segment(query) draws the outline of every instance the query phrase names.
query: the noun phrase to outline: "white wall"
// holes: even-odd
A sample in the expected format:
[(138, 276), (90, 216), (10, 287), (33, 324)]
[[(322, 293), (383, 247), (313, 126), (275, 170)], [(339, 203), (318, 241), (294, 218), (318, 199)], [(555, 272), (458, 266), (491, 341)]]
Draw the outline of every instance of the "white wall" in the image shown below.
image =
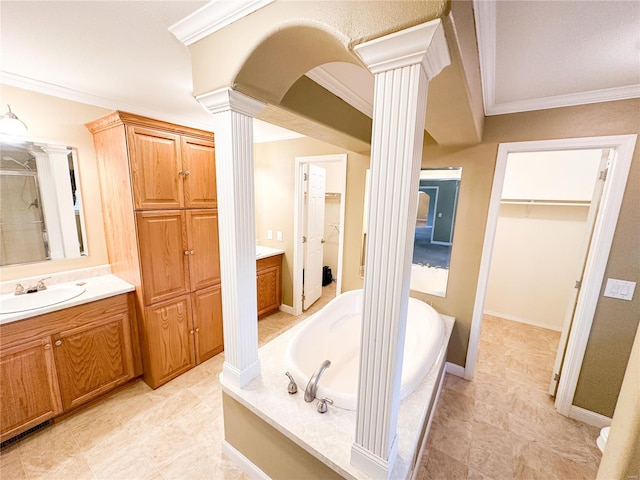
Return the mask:
[(602, 154), (602, 150), (581, 150), (583, 151), (538, 152), (509, 155), (505, 177), (502, 198), (509, 199), (586, 202), (584, 206), (567, 206), (536, 204), (530, 205), (501, 204), (485, 302), (485, 313), (561, 331), (575, 281), (579, 278), (580, 248), (585, 240), (587, 216)]

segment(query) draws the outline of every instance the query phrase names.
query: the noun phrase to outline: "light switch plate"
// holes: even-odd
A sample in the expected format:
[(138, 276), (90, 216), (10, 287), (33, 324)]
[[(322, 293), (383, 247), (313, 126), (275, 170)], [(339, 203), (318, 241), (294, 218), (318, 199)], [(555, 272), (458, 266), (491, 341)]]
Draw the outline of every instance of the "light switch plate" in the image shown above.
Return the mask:
[(272, 240), (273, 238), (273, 232), (270, 228), (268, 231), (267, 229), (267, 238), (268, 240)]
[(604, 296), (614, 298), (631, 301), (632, 300), (636, 284), (636, 282), (626, 281), (617, 279), (609, 278), (606, 285), (605, 289)]
[(283, 240), (283, 233), (281, 231), (277, 231), (277, 241), (282, 242)]

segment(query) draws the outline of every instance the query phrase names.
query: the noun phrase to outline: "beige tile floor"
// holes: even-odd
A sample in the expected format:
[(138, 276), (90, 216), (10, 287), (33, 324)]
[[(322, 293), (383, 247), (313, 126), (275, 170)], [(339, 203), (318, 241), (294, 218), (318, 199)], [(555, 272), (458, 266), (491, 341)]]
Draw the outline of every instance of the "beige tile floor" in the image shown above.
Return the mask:
[[(544, 392), (548, 375), (542, 372), (544, 364), (550, 373), (555, 333), (539, 329), (540, 336), (532, 343), (532, 328), (488, 317), (483, 328), (477, 374), (472, 383), (447, 375), (426, 453), (419, 474), (419, 479), (492, 478), (554, 478), (571, 479), (594, 478), (600, 454), (595, 447), (596, 429), (559, 416)], [(224, 358), (222, 353), (154, 391), (141, 381), (136, 381), (110, 397), (16, 443), (0, 451), (0, 480), (38, 479), (59, 480), (86, 479), (124, 480), (145, 479), (231, 479), (246, 480), (246, 476), (220, 453), (223, 430), (220, 386), (218, 378)], [(275, 314), (259, 322), (259, 340), (261, 345), (320, 308), (335, 295), (335, 283), (324, 288), (322, 298), (301, 317), (296, 318), (283, 313)]]
[(515, 479), (574, 480), (595, 478), (601, 455), (595, 444), (599, 432), (597, 428), (569, 419), (558, 414), (554, 407), (553, 400), (547, 393), (560, 333), (486, 315), (483, 320), (476, 374), (471, 382), (447, 374), (418, 479), (494, 479), (498, 480)]

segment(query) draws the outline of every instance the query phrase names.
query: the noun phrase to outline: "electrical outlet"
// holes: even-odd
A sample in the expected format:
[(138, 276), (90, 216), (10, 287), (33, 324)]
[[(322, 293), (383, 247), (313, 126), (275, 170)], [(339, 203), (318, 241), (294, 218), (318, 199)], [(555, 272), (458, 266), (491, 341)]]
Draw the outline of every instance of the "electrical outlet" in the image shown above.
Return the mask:
[(636, 282), (627, 281), (616, 279), (609, 278), (606, 285), (605, 289), (604, 296), (614, 298), (631, 301), (633, 297), (634, 289), (635, 291)]
[(268, 240), (272, 240), (273, 238), (273, 232), (270, 228), (268, 231), (267, 229), (267, 238)]
[(282, 242), (283, 240), (283, 233), (281, 231), (277, 231), (277, 241)]

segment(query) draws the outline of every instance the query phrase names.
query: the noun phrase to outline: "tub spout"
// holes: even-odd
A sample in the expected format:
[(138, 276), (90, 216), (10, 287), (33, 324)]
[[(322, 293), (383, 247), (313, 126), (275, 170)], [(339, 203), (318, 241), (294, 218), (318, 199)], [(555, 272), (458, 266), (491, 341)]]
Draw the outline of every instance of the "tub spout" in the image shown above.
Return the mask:
[(331, 364), (330, 360), (325, 360), (318, 369), (314, 373), (310, 379), (306, 387), (304, 397), (305, 402), (309, 403), (313, 401), (316, 397), (318, 385), (320, 378), (324, 372)]

